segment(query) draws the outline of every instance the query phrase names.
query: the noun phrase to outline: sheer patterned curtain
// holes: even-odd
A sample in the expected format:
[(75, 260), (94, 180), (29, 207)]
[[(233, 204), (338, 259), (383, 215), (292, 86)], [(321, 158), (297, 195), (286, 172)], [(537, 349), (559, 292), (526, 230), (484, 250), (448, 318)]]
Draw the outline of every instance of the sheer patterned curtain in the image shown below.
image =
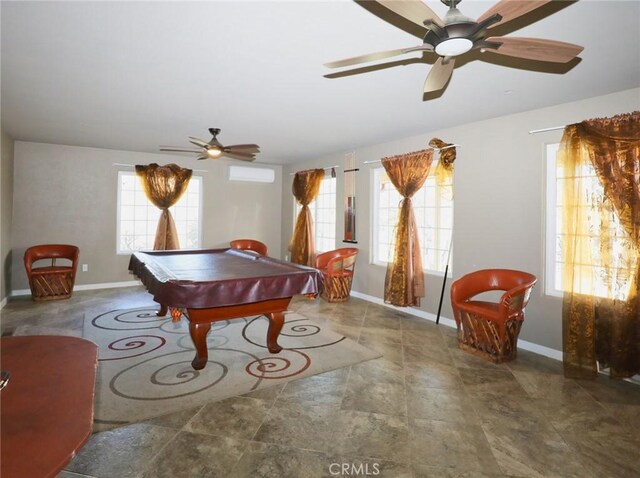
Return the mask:
[(428, 176), (433, 159), (433, 150), (424, 150), (391, 157), (383, 158), (381, 162), (390, 180), (403, 198), (400, 204), (400, 211), (396, 228), (394, 256), (393, 261), (388, 264), (385, 280), (384, 302), (398, 306), (420, 306), (420, 297), (424, 297), (424, 279), (420, 246), (416, 222), (411, 203), (411, 198), (424, 184)]
[(170, 164), (163, 166), (153, 163), (147, 166), (135, 165), (136, 172), (141, 181), (146, 196), (152, 204), (161, 209), (161, 214), (156, 231), (154, 250), (167, 250), (180, 248), (177, 230), (169, 208), (175, 204), (185, 192), (192, 175), (192, 170), (182, 168), (175, 164)]
[[(630, 377), (640, 372), (640, 309), (638, 289), (640, 249), (640, 111), (611, 118), (588, 120), (565, 128), (558, 156), (558, 164), (566, 178), (563, 197), (563, 234), (565, 238), (563, 282), (565, 293), (563, 305), (563, 346), (565, 376), (579, 378), (596, 377), (598, 363), (609, 370), (612, 378)], [(594, 170), (599, 188), (590, 187), (587, 183)]]
[(313, 219), (310, 210), (308, 206), (318, 195), (325, 173), (323, 169), (315, 169), (313, 170), (297, 172), (294, 176), (292, 187), (293, 194), (297, 201), (302, 207), (298, 215), (289, 248), (291, 252), (291, 262), (311, 266), (313, 265), (315, 251), (314, 238)]

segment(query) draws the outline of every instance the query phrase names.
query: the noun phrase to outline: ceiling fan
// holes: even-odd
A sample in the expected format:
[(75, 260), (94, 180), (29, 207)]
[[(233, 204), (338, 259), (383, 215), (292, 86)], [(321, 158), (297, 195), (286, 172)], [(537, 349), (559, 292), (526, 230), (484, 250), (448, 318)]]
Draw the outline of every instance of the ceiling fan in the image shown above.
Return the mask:
[(159, 151), (174, 152), (182, 152), (199, 153), (198, 160), (215, 159), (225, 156), (234, 159), (245, 161), (255, 161), (255, 154), (260, 152), (258, 144), (240, 144), (224, 146), (218, 141), (217, 136), (221, 131), (219, 128), (209, 128), (212, 138), (208, 143), (203, 140), (196, 137), (189, 137), (189, 142), (199, 147), (199, 149), (187, 149), (179, 147), (161, 146)]
[[(433, 52), (439, 57), (429, 72), (424, 85), (424, 93), (436, 92), (443, 89), (450, 80), (457, 57), (475, 49), (487, 52), (519, 58), (545, 62), (566, 63), (572, 60), (582, 51), (584, 47), (564, 42), (533, 38), (492, 36), (492, 29), (518, 18), (551, 2), (553, 0), (501, 0), (482, 15), (476, 21), (463, 15), (457, 7), (460, 0), (440, 0), (450, 8), (441, 20), (433, 10), (420, 0), (376, 0), (379, 4), (419, 26), (423, 35), (423, 44), (406, 48), (372, 53), (324, 64), (330, 68), (337, 68), (356, 65), (413, 52)], [(324, 75), (331, 78), (336, 75)]]

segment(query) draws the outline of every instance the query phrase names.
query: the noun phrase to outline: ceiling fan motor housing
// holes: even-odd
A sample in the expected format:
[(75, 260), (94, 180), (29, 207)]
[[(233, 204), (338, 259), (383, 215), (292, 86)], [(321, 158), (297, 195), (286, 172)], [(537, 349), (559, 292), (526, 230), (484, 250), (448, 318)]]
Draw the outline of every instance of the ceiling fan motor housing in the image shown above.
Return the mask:
[[(438, 52), (438, 45), (444, 42), (452, 40), (467, 40), (468, 47), (459, 53), (452, 54), (451, 56), (464, 53), (474, 48), (498, 48), (501, 44), (485, 42), (484, 38), (488, 27), (502, 20), (502, 16), (497, 13), (479, 23), (462, 14), (457, 8), (452, 7), (447, 13), (444, 19), (445, 23), (444, 27), (438, 26), (433, 20), (429, 19), (424, 22), (427, 32), (423, 39), (423, 43), (431, 46)], [(440, 56), (450, 56), (442, 54)]]

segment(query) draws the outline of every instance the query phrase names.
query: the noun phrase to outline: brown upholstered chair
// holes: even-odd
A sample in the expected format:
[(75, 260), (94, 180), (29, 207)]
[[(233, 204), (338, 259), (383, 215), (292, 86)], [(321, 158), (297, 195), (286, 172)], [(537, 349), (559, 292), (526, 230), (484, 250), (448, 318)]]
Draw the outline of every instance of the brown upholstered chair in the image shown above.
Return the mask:
[(267, 255), (268, 250), (266, 245), (259, 241), (251, 239), (238, 239), (230, 242), (230, 247), (236, 249), (243, 250), (247, 250), (255, 252), (261, 255)]
[(320, 254), (316, 258), (315, 267), (321, 271), (324, 277), (324, 287), (321, 296), (329, 302), (343, 302), (349, 300), (356, 259), (359, 250), (356, 248), (341, 248)]
[[(458, 333), (459, 347), (492, 362), (498, 363), (515, 359), (517, 354), (517, 340), (525, 315), (525, 308), (529, 300), (532, 289), (537, 280), (535, 276), (526, 272), (506, 269), (487, 269), (470, 273), (453, 282), (451, 288), (451, 300)], [(505, 291), (497, 302), (474, 300), (474, 297), (481, 293), (496, 290)]]
[[(24, 263), (33, 299), (38, 300), (46, 300), (65, 299), (71, 297), (75, 279), (79, 255), (79, 248), (73, 245), (53, 244), (39, 245), (28, 248), (24, 255)], [(50, 265), (34, 267), (34, 262), (50, 259)], [(66, 259), (71, 264), (56, 265), (57, 259)]]

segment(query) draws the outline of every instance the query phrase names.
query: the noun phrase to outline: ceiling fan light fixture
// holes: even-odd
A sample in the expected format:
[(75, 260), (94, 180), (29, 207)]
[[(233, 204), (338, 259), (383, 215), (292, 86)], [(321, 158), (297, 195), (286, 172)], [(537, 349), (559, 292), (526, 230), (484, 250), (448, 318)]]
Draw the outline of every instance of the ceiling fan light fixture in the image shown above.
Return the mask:
[(218, 149), (220, 148), (211, 147), (209, 148), (207, 148), (207, 155), (212, 158), (217, 158), (222, 155), (222, 150)]
[(466, 38), (451, 38), (443, 41), (436, 45), (435, 50), (436, 53), (441, 56), (457, 56), (467, 52), (472, 49), (473, 45), (472, 41)]

